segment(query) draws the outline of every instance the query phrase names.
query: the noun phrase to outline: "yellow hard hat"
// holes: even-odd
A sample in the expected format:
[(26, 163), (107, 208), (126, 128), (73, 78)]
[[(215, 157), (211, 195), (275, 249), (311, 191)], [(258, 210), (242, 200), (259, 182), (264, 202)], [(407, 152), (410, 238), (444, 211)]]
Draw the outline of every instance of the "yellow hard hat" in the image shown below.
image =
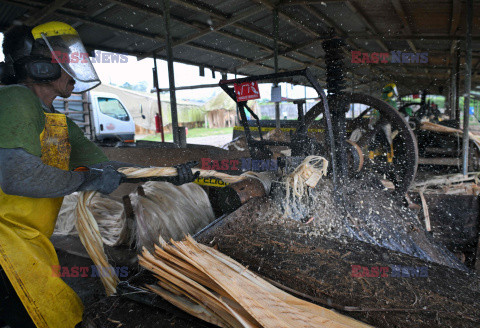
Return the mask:
[(387, 99), (391, 98), (395, 95), (398, 96), (398, 92), (397, 89), (396, 84), (392, 83), (389, 83), (383, 87), (382, 92), (383, 97)]
[(71, 26), (65, 23), (56, 21), (45, 23), (37, 26), (32, 29), (32, 34), (35, 39), (41, 39), (43, 34), (46, 38), (47, 37), (66, 35), (77, 35), (78, 37), (78, 32)]

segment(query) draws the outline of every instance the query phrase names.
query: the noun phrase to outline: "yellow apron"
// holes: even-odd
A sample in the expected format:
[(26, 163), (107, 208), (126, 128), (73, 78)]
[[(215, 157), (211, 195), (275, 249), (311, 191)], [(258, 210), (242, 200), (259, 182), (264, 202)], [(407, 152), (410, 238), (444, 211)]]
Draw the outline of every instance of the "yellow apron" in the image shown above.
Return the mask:
[[(58, 259), (53, 246), (49, 239), (53, 232), (56, 220), (63, 198), (32, 198), (8, 195), (0, 191), (0, 263), (18, 295), (37, 327), (66, 328), (73, 327), (81, 321), (83, 306), (79, 298), (72, 289), (65, 284), (62, 279), (53, 274), (52, 268), (59, 265)], [(40, 137), (42, 155), (41, 160), (45, 164), (65, 170), (69, 170), (69, 160), (71, 147), (69, 143), (67, 123), (65, 115), (45, 113), (46, 118), (45, 127)]]

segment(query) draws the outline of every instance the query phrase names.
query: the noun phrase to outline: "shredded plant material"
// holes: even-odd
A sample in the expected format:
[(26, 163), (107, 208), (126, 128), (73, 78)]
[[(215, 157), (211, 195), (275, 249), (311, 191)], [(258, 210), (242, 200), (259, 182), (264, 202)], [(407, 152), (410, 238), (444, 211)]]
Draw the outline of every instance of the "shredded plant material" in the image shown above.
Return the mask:
[(318, 156), (308, 156), (303, 161), (295, 170), (286, 177), (285, 182), (286, 195), (285, 200), (285, 214), (290, 216), (292, 213), (291, 207), (296, 203), (301, 202), (306, 202), (304, 198), (308, 196), (308, 190), (315, 187), (320, 179), (327, 174), (328, 162), (324, 157)]
[(140, 265), (152, 272), (158, 280), (157, 285), (147, 285), (147, 288), (161, 296), (171, 303), (192, 315), (221, 327), (263, 327), (267, 328), (290, 327), (370, 327), (370, 326), (322, 307), (291, 296), (270, 284), (237, 262), (212, 248), (197, 243), (190, 236), (180, 242), (171, 241), (172, 245), (168, 245), (164, 240), (160, 238), (161, 247), (155, 246), (155, 252), (151, 253), (145, 249), (139, 259)]

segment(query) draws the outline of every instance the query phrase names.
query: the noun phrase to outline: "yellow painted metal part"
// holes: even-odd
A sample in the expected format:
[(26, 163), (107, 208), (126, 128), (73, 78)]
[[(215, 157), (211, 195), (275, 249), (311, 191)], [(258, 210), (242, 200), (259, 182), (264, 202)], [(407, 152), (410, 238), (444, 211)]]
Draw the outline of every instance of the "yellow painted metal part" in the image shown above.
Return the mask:
[(390, 144), (390, 151), (391, 152), (387, 153), (387, 162), (389, 163), (393, 163), (394, 153), (393, 144)]
[(205, 178), (201, 177), (203, 178), (198, 178), (193, 182), (199, 185), (217, 187), (225, 187), (229, 185), (229, 183), (225, 182), (220, 179), (212, 177), (213, 178)]
[[(58, 259), (53, 246), (49, 239), (53, 232), (57, 216), (61, 206), (63, 198), (32, 198), (9, 195), (0, 190), (0, 263), (13, 286), (36, 326), (40, 328), (66, 328), (73, 327), (82, 320), (83, 306), (79, 298), (72, 289), (65, 284), (62, 279), (54, 274), (52, 269), (59, 266)], [(68, 171), (70, 151), (66, 118), (64, 114), (46, 114), (45, 128), (40, 137), (42, 152), (42, 163)]]
[[(267, 132), (277, 129), (274, 127), (261, 127), (261, 131), (263, 132)], [(281, 128), (279, 129), (283, 132), (296, 131), (296, 128)], [(312, 132), (321, 133), (325, 131), (324, 129), (308, 129), (308, 132)], [(244, 127), (242, 126), (236, 126), (235, 125), (234, 130), (239, 131), (244, 131)], [(253, 131), (258, 131), (258, 127), (250, 127), (250, 130)]]

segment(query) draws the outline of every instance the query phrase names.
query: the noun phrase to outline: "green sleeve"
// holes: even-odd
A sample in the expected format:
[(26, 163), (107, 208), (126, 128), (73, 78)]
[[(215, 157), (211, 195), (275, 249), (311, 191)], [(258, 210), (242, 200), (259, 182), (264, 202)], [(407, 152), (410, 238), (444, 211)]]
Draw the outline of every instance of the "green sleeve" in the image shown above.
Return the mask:
[(41, 150), (40, 137), (45, 125), (45, 116), (40, 101), (32, 91), (25, 87), (16, 85), (0, 87), (0, 148), (22, 148), (29, 153), (36, 156), (41, 157)]
[(69, 140), (71, 145), (70, 166), (71, 170), (76, 168), (80, 166), (87, 166), (103, 162), (108, 161), (107, 157), (100, 148), (94, 143), (85, 137), (83, 132), (72, 120), (67, 117), (67, 121), (69, 136)]

